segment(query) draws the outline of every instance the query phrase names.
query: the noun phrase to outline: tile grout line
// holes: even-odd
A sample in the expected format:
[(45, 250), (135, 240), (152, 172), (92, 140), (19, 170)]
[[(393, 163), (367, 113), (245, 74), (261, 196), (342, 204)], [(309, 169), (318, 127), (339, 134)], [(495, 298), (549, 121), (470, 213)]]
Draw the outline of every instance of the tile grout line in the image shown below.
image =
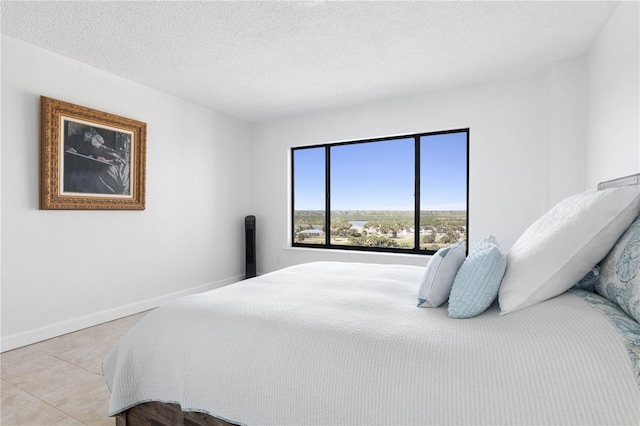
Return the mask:
[[(57, 351), (55, 346), (50, 348), (44, 344), (44, 346), (31, 348), (25, 352), (28, 353), (34, 353), (49, 357), (56, 362), (61, 362), (69, 368), (70, 373), (73, 371), (84, 374), (91, 373), (89, 376), (97, 380), (96, 376), (100, 376), (101, 386), (105, 389), (109, 390), (102, 372), (102, 364), (101, 362), (97, 372), (94, 363), (82, 365), (77, 364), (78, 360), (74, 362), (73, 359), (76, 359), (75, 355), (71, 352), (66, 351), (65, 347), (57, 347)], [(40, 397), (32, 393), (20, 385), (13, 382), (17, 380), (21, 383), (18, 376), (11, 379), (11, 380), (3, 378), (1, 379), (15, 388), (20, 392), (29, 397), (38, 402), (60, 414), (61, 415), (66, 417), (58, 422), (71, 421), (75, 421), (77, 424), (85, 426), (90, 426), (90, 424), (77, 418), (76, 415), (81, 414), (82, 413), (71, 414), (67, 412), (67, 409), (72, 408), (72, 412), (76, 408), (72, 407), (68, 407), (64, 409), (65, 405), (63, 403), (59, 408), (43, 398), (47, 398), (47, 396)], [(115, 336), (120, 338), (142, 318), (140, 318), (132, 324), (128, 326), (123, 330), (117, 330), (121, 327), (115, 327), (114, 333), (109, 332), (108, 336)], [(31, 345), (28, 345), (22, 348), (16, 348), (16, 351), (40, 344), (44, 342), (38, 342)], [(101, 335), (97, 340), (103, 340), (107, 338), (107, 335)], [(111, 321), (112, 325), (116, 325), (119, 320)], [(91, 345), (92, 342), (84, 342), (84, 345)], [(54, 423), (49, 426), (54, 426), (58, 423)], [(99, 360), (93, 358), (94, 362)], [(68, 355), (72, 359), (67, 359)], [(20, 353), (16, 356), (21, 357)], [(72, 334), (77, 332), (67, 333)], [(107, 329), (110, 330), (111, 326)], [(90, 341), (93, 339), (89, 338)], [(79, 330), (80, 332), (84, 330)]]
[(90, 373), (98, 376), (103, 377), (103, 373), (97, 373), (94, 371), (90, 370), (83, 366), (79, 365), (53, 354), (49, 353), (45, 351), (39, 350), (41, 352), (54, 358), (58, 360), (66, 363), (74, 367), (81, 369)]
[[(86, 424), (76, 418), (72, 415), (57, 407), (44, 400), (36, 395), (33, 394), (27, 390), (16, 384), (6, 379), (1, 379), (15, 387), (21, 391), (37, 400), (59, 412), (64, 415), (80, 423), (80, 424), (84, 425)], [(51, 425), (54, 426), (55, 424)]]
[[(2, 378), (2, 380), (10, 384), (26, 394), (32, 397), (57, 411), (66, 416), (74, 420), (80, 424), (87, 426), (84, 422), (78, 419), (73, 415), (67, 412), (60, 408), (53, 405), (47, 401), (30, 392), (19, 385), (8, 379)], [(77, 368), (98, 376), (104, 378), (102, 374), (96, 373), (81, 366), (75, 364), (48, 352), (40, 349), (36, 349), (36, 351), (56, 359), (65, 363), (75, 368)], [(51, 425), (55, 426), (55, 424)]]

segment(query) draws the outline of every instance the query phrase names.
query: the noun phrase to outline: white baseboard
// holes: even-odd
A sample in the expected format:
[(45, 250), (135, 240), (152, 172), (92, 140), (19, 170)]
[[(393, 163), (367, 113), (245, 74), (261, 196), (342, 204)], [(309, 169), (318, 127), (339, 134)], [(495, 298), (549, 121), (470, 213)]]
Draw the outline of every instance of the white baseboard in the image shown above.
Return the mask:
[(76, 331), (135, 314), (160, 306), (184, 296), (203, 292), (237, 282), (244, 278), (244, 274), (169, 294), (111, 309), (63, 321), (36, 329), (4, 337), (0, 341), (0, 352), (4, 352)]

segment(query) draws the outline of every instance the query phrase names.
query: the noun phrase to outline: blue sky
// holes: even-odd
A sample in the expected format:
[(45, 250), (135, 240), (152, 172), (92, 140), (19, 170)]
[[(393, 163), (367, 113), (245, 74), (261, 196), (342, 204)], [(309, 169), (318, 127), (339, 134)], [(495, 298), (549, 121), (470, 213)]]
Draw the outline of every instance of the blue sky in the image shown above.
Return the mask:
[[(414, 145), (413, 138), (371, 143), (340, 145), (331, 148), (331, 210), (413, 210), (414, 164)], [(466, 210), (466, 133), (451, 133), (421, 137), (421, 210)], [(295, 150), (295, 210), (324, 210), (324, 148)]]

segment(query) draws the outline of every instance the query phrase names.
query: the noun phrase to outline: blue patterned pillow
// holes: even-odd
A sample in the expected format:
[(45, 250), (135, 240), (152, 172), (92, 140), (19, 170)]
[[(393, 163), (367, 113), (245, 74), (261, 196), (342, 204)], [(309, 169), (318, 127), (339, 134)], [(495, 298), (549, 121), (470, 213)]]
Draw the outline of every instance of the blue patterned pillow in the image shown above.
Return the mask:
[(418, 294), (418, 307), (437, 307), (441, 305), (448, 299), (454, 279), (458, 271), (466, 257), (466, 252), (464, 243), (460, 242), (439, 250), (432, 256), (426, 267), (420, 286)]
[(588, 273), (577, 283), (572, 287), (575, 289), (579, 289), (588, 291), (596, 293), (596, 286), (600, 273), (600, 267), (597, 265)]
[(506, 255), (501, 249), (494, 235), (490, 235), (477, 244), (462, 265), (455, 278), (450, 294), (448, 312), (451, 318), (470, 318), (478, 315), (485, 311), (496, 299), (507, 264)]
[(617, 305), (635, 320), (640, 322), (640, 218), (637, 218), (622, 235), (609, 253), (600, 263), (600, 275), (596, 287), (598, 293)]

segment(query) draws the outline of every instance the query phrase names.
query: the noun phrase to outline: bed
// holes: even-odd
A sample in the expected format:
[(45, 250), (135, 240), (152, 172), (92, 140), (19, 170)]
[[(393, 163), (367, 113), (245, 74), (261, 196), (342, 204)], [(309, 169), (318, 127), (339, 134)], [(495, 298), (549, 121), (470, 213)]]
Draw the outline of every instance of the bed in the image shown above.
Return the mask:
[[(531, 253), (546, 243), (567, 251), (565, 245), (534, 238), (535, 245), (519, 240), (508, 253), (480, 244), (452, 265), (447, 259), (454, 249), (433, 256), (426, 267), (338, 262), (313, 262), (287, 268), (201, 294), (186, 297), (152, 311), (122, 338), (103, 362), (103, 373), (111, 393), (109, 412), (118, 425), (396, 425), (467, 424), (640, 424), (640, 326), (635, 315), (640, 315), (640, 251), (639, 186), (624, 186), (624, 209), (618, 211), (610, 198), (599, 202), (618, 228), (597, 233), (592, 254), (580, 246), (569, 262), (582, 257), (571, 276), (565, 266), (545, 280), (561, 282), (532, 292), (515, 310), (508, 306), (522, 294), (522, 285), (540, 281), (534, 257), (554, 255), (553, 248)], [(427, 308), (418, 291), (449, 280), (449, 302)], [(623, 276), (631, 291), (626, 293), (606, 282), (614, 264), (620, 276), (620, 258), (626, 262)], [(465, 308), (483, 303), (482, 311), (452, 318), (454, 304)], [(637, 183), (637, 177), (607, 183), (599, 194), (606, 194), (621, 183)], [(459, 297), (466, 275), (472, 277), (471, 296)], [(495, 267), (485, 268), (487, 256), (496, 256)], [(572, 209), (596, 211), (591, 193), (585, 209)], [(525, 252), (526, 265), (517, 258), (518, 247)], [(530, 229), (520, 238), (526, 240), (536, 233)], [(549, 219), (538, 224), (549, 229)], [(600, 213), (592, 220), (603, 220)]]

